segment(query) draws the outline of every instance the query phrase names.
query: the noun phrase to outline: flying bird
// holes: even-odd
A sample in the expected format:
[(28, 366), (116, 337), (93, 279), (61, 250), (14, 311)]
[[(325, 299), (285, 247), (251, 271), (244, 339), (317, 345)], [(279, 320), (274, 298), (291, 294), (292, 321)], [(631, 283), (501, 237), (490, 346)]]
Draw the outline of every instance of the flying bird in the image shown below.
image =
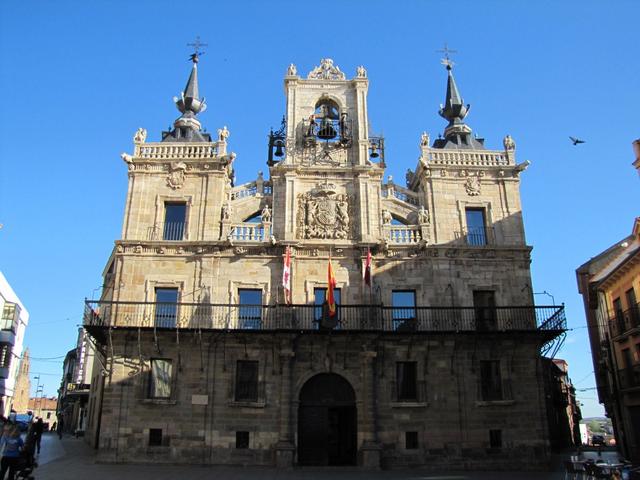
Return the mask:
[(583, 143), (585, 143), (585, 141), (579, 139), (571, 136), (569, 137), (572, 142), (574, 146)]

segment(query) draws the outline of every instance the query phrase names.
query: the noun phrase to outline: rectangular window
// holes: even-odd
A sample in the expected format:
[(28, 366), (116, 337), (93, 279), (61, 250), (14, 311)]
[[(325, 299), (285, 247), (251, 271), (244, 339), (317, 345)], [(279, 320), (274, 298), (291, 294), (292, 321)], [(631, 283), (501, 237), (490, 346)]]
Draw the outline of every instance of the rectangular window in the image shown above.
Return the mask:
[(631, 288), (625, 292), (626, 300), (630, 318), (633, 326), (637, 326), (640, 322), (640, 318), (639, 314), (637, 301), (634, 288)]
[(415, 328), (416, 312), (416, 294), (415, 290), (394, 290), (392, 293), (392, 315), (393, 329), (398, 330), (409, 329), (413, 330)]
[(176, 325), (178, 296), (179, 292), (177, 288), (156, 288), (155, 291), (156, 300), (155, 311), (155, 326), (161, 328), (175, 328)]
[(485, 212), (484, 208), (466, 208), (465, 210), (467, 227), (466, 238), (468, 244), (478, 246), (487, 245), (486, 223), (485, 216)]
[(483, 401), (489, 401), (502, 400), (503, 398), (500, 362), (496, 360), (480, 361), (480, 378), (481, 396)]
[(149, 429), (149, 441), (148, 445), (151, 446), (161, 446), (162, 444), (162, 433), (163, 433), (162, 429), (158, 429), (154, 428), (153, 429)]
[(244, 329), (261, 329), (262, 300), (262, 290), (258, 289), (239, 289), (238, 291), (239, 305), (239, 328)]
[(14, 303), (6, 302), (3, 309), (2, 314), (0, 325), (0, 330), (10, 330), (15, 332), (17, 322), (19, 318), (20, 312), (20, 306)]
[(412, 431), (410, 432), (405, 432), (405, 447), (407, 450), (412, 449), (418, 449), (418, 432)]
[(237, 362), (236, 371), (235, 396), (235, 401), (258, 402), (258, 372), (259, 362), (242, 360)]
[[(323, 308), (325, 310), (324, 315), (326, 317), (328, 317), (328, 305), (325, 305), (327, 288), (314, 288), (314, 305), (316, 306), (314, 310), (314, 319), (317, 325), (323, 317), (323, 312)], [(336, 305), (336, 312), (337, 320), (339, 320), (341, 314), (339, 306), (341, 303), (341, 288), (334, 288), (334, 297)]]
[(496, 326), (497, 313), (496, 311), (495, 292), (490, 290), (473, 290), (473, 300), (476, 323), (476, 329), (480, 331), (495, 330)]
[(151, 363), (149, 387), (149, 398), (156, 398), (165, 399), (170, 398), (171, 394), (172, 366), (171, 360), (167, 359), (151, 359)]
[(397, 394), (397, 401), (417, 401), (418, 397), (417, 392), (417, 362), (397, 362), (396, 376)]
[(186, 203), (182, 202), (165, 202), (165, 215), (163, 229), (163, 240), (183, 240), (185, 227), (186, 213)]
[(626, 348), (621, 351), (623, 360), (623, 367), (628, 370), (631, 370), (633, 366), (633, 360), (630, 348)]
[(625, 323), (624, 314), (621, 299), (618, 297), (613, 300), (613, 305), (614, 313), (618, 329), (618, 334), (621, 334), (627, 330)]
[(249, 447), (249, 432), (247, 431), (237, 431), (236, 434), (236, 449), (248, 449)]
[(502, 431), (498, 429), (493, 429), (489, 431), (490, 443), (490, 447), (494, 449), (498, 449), (502, 448)]

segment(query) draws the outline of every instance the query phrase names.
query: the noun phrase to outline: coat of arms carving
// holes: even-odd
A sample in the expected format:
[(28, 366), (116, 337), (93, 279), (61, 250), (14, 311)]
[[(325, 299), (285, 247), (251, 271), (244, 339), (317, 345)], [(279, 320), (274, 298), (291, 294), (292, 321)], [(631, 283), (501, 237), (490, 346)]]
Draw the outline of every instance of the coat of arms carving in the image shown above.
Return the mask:
[(182, 162), (178, 162), (170, 164), (170, 172), (167, 178), (167, 185), (173, 189), (178, 189), (182, 187), (184, 183), (185, 177), (186, 164)]
[(345, 239), (350, 237), (350, 231), (349, 198), (347, 194), (337, 194), (333, 184), (326, 183), (317, 185), (314, 189), (306, 193), (298, 195), (298, 221), (297, 238), (310, 239)]

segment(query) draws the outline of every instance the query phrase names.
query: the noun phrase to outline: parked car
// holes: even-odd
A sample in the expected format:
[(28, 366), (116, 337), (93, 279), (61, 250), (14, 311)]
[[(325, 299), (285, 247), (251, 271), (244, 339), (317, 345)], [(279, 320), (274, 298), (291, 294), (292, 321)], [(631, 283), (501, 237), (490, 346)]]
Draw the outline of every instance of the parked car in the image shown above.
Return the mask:
[(604, 446), (605, 444), (604, 437), (605, 436), (597, 434), (593, 434), (591, 440), (591, 444), (594, 446)]

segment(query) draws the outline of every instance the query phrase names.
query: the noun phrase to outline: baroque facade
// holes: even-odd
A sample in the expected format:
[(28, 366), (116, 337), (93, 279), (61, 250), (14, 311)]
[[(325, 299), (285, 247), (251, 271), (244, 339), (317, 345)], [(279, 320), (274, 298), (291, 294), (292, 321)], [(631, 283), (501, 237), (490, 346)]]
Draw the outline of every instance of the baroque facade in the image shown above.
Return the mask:
[[(206, 106), (198, 91), (196, 54), (191, 73), (177, 104), (181, 115), (158, 142), (148, 142), (144, 128), (134, 134), (134, 152), (121, 154), (128, 167), (128, 189), (122, 232), (105, 267), (102, 299), (86, 303), (84, 326), (97, 346), (86, 432), (103, 461), (276, 465), (357, 465), (374, 468), (419, 465), (454, 468), (542, 468), (549, 452), (540, 350), (548, 351), (565, 328), (563, 307), (534, 307), (530, 273), (530, 248), (525, 241), (519, 194), (520, 175), (528, 165), (516, 162), (514, 139), (507, 135), (500, 150), (488, 150), (464, 121), (467, 112), (447, 61), (447, 98), (439, 113), (449, 123), (437, 140), (421, 134), (417, 166), (407, 171), (405, 187), (385, 179), (384, 139), (369, 132), (367, 102), (369, 79), (363, 66), (350, 79), (328, 58), (303, 78), (291, 64), (284, 78), (286, 102), (282, 128), (269, 134), (268, 179), (260, 172), (253, 183), (233, 185), (234, 171), (242, 162), (228, 149), (229, 129), (222, 127), (214, 137), (203, 131), (197, 116)], [(329, 263), (335, 274), (336, 315), (331, 316), (325, 306)], [(282, 283), (286, 252), (291, 257), (290, 284)], [(371, 284), (363, 284), (364, 263), (371, 253)]]

